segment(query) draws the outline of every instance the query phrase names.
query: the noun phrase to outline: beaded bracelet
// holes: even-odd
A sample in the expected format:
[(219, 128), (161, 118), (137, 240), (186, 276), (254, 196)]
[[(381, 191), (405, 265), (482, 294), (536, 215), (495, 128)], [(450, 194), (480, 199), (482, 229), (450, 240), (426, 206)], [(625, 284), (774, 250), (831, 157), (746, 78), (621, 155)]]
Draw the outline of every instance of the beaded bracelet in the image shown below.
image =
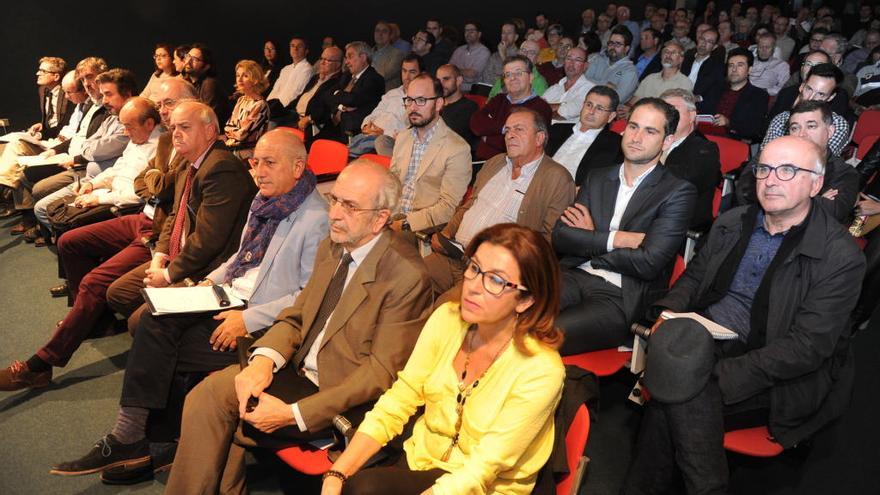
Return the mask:
[(322, 475), (322, 480), (326, 480), (329, 477), (335, 477), (339, 479), (344, 483), (347, 481), (348, 477), (340, 471), (334, 470), (328, 470)]

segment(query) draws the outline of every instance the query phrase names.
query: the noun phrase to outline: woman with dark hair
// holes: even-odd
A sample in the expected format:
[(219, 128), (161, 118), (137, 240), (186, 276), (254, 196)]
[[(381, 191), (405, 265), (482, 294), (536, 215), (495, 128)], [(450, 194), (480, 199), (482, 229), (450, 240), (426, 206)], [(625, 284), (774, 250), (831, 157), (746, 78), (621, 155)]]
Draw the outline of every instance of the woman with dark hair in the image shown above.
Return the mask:
[(279, 75), (282, 65), (281, 65), (278, 53), (278, 44), (272, 39), (264, 41), (263, 52), (263, 56), (261, 64), (262, 67), (269, 84), (267, 90), (273, 86)]
[(173, 49), (171, 45), (167, 43), (159, 43), (155, 46), (153, 57), (156, 69), (151, 76), (148, 82), (139, 96), (148, 98), (156, 102), (158, 97), (159, 86), (162, 80), (168, 78), (175, 77), (178, 73), (172, 59), (173, 53)]
[(172, 64), (173, 63), (175, 71), (178, 75), (182, 76), (185, 63), (185, 59), (190, 49), (190, 45), (180, 45), (175, 48), (174, 47)]
[[(459, 301), (440, 305), (427, 322), (408, 362), (396, 381), (367, 415), (344, 452), (324, 477), (323, 494), (346, 494), (379, 493), (388, 494), (417, 493), (453, 494), (480, 493), (529, 494), (553, 447), (554, 412), (560, 398), (565, 371), (557, 351), (563, 336), (554, 324), (559, 302), (559, 269), (551, 246), (539, 233), (515, 224), (498, 224), (475, 235), (466, 252), (468, 259)], [(358, 472), (365, 462), (402, 431), (412, 415), (423, 405), (425, 411), (415, 422), (412, 434), (404, 443), (404, 454), (394, 466), (371, 468)]]

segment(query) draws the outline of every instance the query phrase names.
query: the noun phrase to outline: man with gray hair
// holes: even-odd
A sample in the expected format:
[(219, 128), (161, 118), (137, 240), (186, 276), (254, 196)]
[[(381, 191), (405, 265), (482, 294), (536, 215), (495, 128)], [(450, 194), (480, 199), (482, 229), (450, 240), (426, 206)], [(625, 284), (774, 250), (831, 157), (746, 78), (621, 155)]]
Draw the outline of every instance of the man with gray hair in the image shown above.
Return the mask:
[(790, 75), (788, 63), (778, 58), (774, 57), (776, 38), (774, 34), (768, 32), (758, 38), (754, 62), (749, 73), (749, 77), (751, 84), (758, 88), (765, 89), (770, 96), (774, 96), (780, 91)]
[(858, 85), (858, 78), (851, 72), (847, 71), (843, 71), (842, 66), (844, 62), (844, 56), (848, 47), (848, 42), (846, 38), (839, 33), (829, 33), (822, 41), (821, 46), (821, 50), (827, 53), (831, 59), (831, 62), (842, 71), (844, 76), (843, 80), (839, 85), (840, 88), (844, 89), (849, 96), (854, 94)]
[(550, 106), (553, 111), (553, 123), (575, 123), (580, 115), (580, 111), (587, 93), (595, 84), (587, 79), (584, 74), (589, 64), (586, 50), (579, 47), (570, 48), (564, 58), (564, 65), (565, 77), (546, 90), (542, 97)]
[(68, 119), (72, 110), (69, 106), (61, 87), (62, 76), (66, 69), (66, 63), (64, 59), (57, 57), (42, 57), (39, 62), (39, 67), (36, 73), (37, 79), (39, 99), (41, 104), (41, 121), (32, 125), (27, 131), (32, 135), (46, 140), (56, 137), (60, 129)]
[(406, 53), (395, 47), (392, 43), (392, 27), (390, 23), (384, 21), (380, 21), (375, 25), (374, 32), (374, 36), (375, 46), (373, 51), (371, 64), (384, 79), (384, 88), (386, 92), (391, 90), (400, 86), (402, 82), (401, 77), (401, 64)]
[(680, 88), (689, 91), (693, 90), (693, 82), (680, 70), (684, 57), (684, 50), (681, 44), (675, 40), (665, 42), (661, 51), (661, 60), (663, 69), (659, 73), (650, 74), (642, 80), (631, 99), (618, 111), (618, 116), (622, 118), (628, 113), (630, 107), (640, 99), (648, 97), (658, 98), (667, 89)]
[(324, 98), (329, 109), (333, 113), (330, 120), (316, 137), (341, 141), (347, 144), (352, 136), (360, 133), (363, 120), (378, 104), (385, 91), (385, 79), (370, 65), (372, 54), (370, 47), (362, 41), (355, 41), (346, 45), (344, 62), (348, 72), (342, 75), (335, 90)]
[(237, 364), (210, 376), (189, 393), (184, 408), (180, 441), (166, 490), (170, 493), (216, 492), (220, 485), (232, 492), (245, 492), (244, 448), (254, 446), (280, 448), (330, 436), (331, 421), (341, 415), (356, 427), (377, 398), (393, 383), (397, 372), (403, 367), (431, 310), (431, 287), (424, 265), (415, 247), (386, 227), (402, 194), (399, 180), (384, 167), (365, 160), (357, 160), (342, 170), (329, 195), (330, 236), (319, 245), (312, 275), (292, 305), (281, 312), (263, 336), (249, 347), (249, 365), (242, 370)]

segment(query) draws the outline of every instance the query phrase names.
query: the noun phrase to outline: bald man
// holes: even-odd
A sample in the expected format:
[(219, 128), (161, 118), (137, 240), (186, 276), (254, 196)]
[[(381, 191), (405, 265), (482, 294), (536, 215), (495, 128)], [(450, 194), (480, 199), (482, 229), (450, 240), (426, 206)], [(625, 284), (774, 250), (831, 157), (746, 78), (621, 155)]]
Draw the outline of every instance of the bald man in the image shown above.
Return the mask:
[[(655, 303), (654, 311), (696, 312), (735, 332), (735, 339), (712, 341), (702, 324), (687, 318), (670, 319), (659, 325), (651, 336), (644, 382), (653, 397), (645, 411), (635, 455), (622, 493), (631, 494), (664, 492), (680, 468), (689, 493), (727, 493), (728, 470), (723, 441), (724, 430), (766, 425), (775, 442), (789, 449), (844, 412), (848, 404), (854, 379), (853, 358), (849, 343), (849, 319), (857, 300), (866, 260), (849, 234), (816, 200), (824, 180), (823, 151), (811, 141), (794, 135), (775, 139), (764, 148), (754, 169), (759, 204), (732, 209), (716, 219), (706, 243), (666, 296)], [(686, 359), (680, 350), (688, 349)]]
[[(63, 475), (84, 474), (102, 469), (102, 480), (113, 482), (139, 478), (161, 466), (151, 465), (149, 445), (145, 432), (148, 412), (166, 409), (176, 373), (215, 371), (237, 362), (236, 337), (249, 335), (260, 336), (282, 310), (292, 305), (311, 274), (318, 245), (328, 232), (328, 206), (317, 191), (315, 177), (306, 167), (306, 151), (300, 139), (286, 130), (274, 130), (263, 135), (258, 142), (251, 163), (260, 189), (250, 206), (247, 226), (241, 238), (240, 249), (206, 277), (200, 284), (221, 286), (228, 294), (248, 302), (246, 309), (236, 309), (221, 312), (155, 316), (147, 314), (141, 318), (127, 363), (117, 421), (111, 432), (97, 443), (111, 446), (111, 457), (102, 457), (100, 448), (91, 450), (84, 458), (55, 466), (52, 472)], [(168, 411), (178, 422), (180, 411)], [(116, 453), (128, 453), (121, 458)]]

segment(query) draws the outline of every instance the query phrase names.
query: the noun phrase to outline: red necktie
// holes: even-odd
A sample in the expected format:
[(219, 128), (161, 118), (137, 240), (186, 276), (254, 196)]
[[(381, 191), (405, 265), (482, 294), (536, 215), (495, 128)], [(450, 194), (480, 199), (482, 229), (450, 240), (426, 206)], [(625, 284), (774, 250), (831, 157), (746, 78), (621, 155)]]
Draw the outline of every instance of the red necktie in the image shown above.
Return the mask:
[(173, 227), (169, 244), (169, 258), (173, 259), (179, 254), (183, 238), (183, 232), (185, 221), (187, 214), (187, 205), (192, 183), (196, 170), (191, 164), (188, 171), (184, 187), (179, 203), (175, 218), (175, 222)]

